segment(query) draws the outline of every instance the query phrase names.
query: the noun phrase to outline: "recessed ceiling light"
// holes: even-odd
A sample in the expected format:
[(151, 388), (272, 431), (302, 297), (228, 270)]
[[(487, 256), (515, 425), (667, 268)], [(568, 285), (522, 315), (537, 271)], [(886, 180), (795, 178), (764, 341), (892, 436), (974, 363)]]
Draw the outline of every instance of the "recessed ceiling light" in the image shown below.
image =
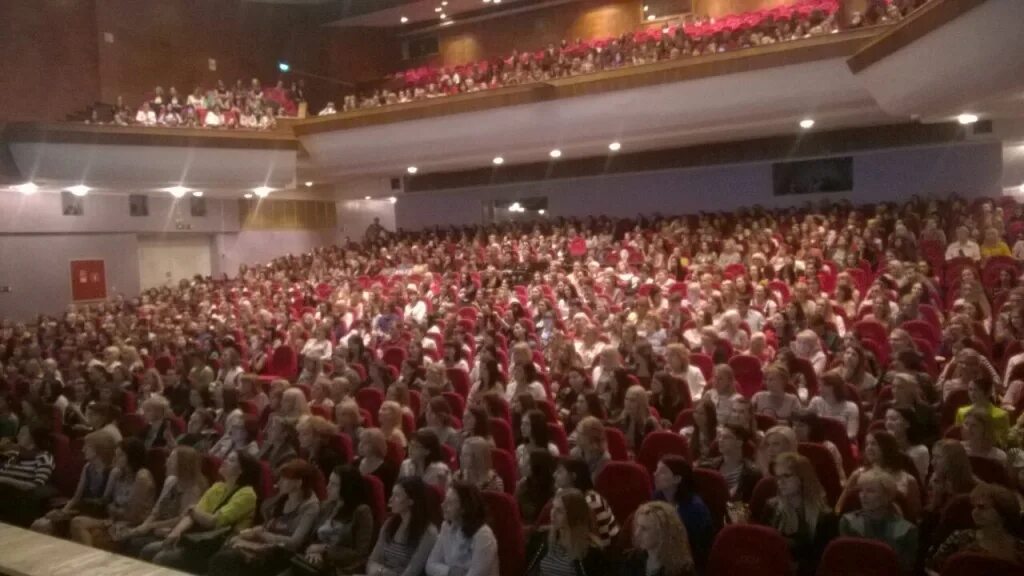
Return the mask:
[(197, 190), (192, 192), (192, 196), (194, 197), (201, 198), (204, 196), (204, 192), (202, 191)]
[(27, 182), (22, 184), (11, 187), (22, 194), (26, 195), (30, 195), (34, 194), (38, 191), (39, 187), (35, 183), (31, 182)]
[(367, 201), (372, 199), (372, 197), (370, 196), (366, 196), (365, 195), (364, 200), (368, 200)]
[(803, 129), (811, 129), (815, 124), (815, 120), (808, 118), (800, 121), (799, 126)]
[(962, 125), (969, 125), (978, 122), (979, 118), (976, 114), (965, 113), (958, 116), (957, 121)]
[(501, 0), (493, 0), (493, 3), (495, 4), (499, 4), (503, 1)]
[(91, 189), (87, 186), (81, 184), (65, 188), (65, 190), (76, 196), (83, 197), (81, 196), (86, 196)]
[(177, 185), (164, 189), (169, 193), (176, 198), (180, 198), (190, 191), (190, 189), (181, 185)]
[(246, 193), (242, 196), (246, 199), (251, 199), (253, 196), (253, 194), (251, 193)]
[(500, 156), (497, 156), (492, 160), (493, 164), (498, 165), (502, 165), (504, 162), (504, 158)]
[(407, 17), (403, 16), (400, 18), (400, 22), (403, 24), (407, 23), (409, 20)]
[(312, 187), (314, 183), (311, 181), (307, 181), (304, 183), (305, 187)]
[(388, 199), (391, 204), (396, 204), (397, 202), (397, 197), (396, 197), (393, 196)]
[(260, 186), (253, 189), (253, 193), (260, 198), (264, 198), (268, 196), (274, 189), (266, 186)]
[(550, 151), (549, 156), (556, 159), (561, 157), (562, 155), (562, 151), (558, 149), (554, 149)]
[(483, 0), (483, 3), (491, 3), (492, 0)]
[(544, 209), (539, 209), (538, 212), (539, 215), (544, 215), (546, 214), (546, 210)]
[(435, 13), (440, 13), (444, 10), (440, 7), (437, 7), (434, 9)]
[(417, 174), (418, 170), (419, 169), (415, 166), (409, 166), (407, 169), (407, 173), (411, 175)]
[(448, 5), (448, 1), (447, 0), (443, 0), (441, 3), (442, 6), (446, 6)]
[(644, 5), (643, 7), (643, 11), (645, 12), (649, 11), (649, 7), (648, 5)]
[(656, 19), (657, 18), (656, 15), (652, 14), (651, 14), (647, 16), (647, 20), (650, 21), (652, 21)]
[(446, 20), (441, 23), (441, 26), (448, 26), (454, 24), (454, 20), (452, 20), (448, 19), (450, 20)]
[(444, 13), (441, 13), (440, 18), (441, 20), (445, 20), (449, 17)]
[(610, 151), (619, 151), (621, 148), (621, 143), (617, 141), (613, 141), (615, 142), (610, 143), (608, 147)]

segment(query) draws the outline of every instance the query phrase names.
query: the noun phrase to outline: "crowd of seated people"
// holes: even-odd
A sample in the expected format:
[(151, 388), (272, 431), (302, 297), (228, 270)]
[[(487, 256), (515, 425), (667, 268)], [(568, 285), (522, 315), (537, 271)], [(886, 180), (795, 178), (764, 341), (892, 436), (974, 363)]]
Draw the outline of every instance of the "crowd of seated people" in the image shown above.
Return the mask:
[(88, 122), (94, 124), (109, 124), (124, 126), (211, 128), (267, 130), (276, 127), (278, 116), (295, 117), (299, 103), (305, 101), (303, 80), (293, 81), (288, 89), (280, 79), (273, 87), (263, 87), (257, 78), (253, 78), (248, 86), (240, 79), (229, 89), (222, 80), (215, 87), (208, 89), (196, 86), (190, 94), (179, 93), (173, 85), (166, 91), (159, 85), (135, 109), (125, 104), (123, 97), (119, 96), (108, 117), (104, 117), (100, 109), (94, 107)]
[[(375, 228), (365, 241), (282, 258), (227, 279), (200, 278), (21, 324), (0, 323), (0, 520), (195, 573), (428, 575), (711, 574), (752, 555), (807, 575), (835, 561), (838, 546), (875, 546), (860, 561), (888, 562), (907, 574), (936, 573), (971, 562), (1024, 563), (1024, 348), (1024, 207), (1011, 199), (913, 198), (901, 204), (826, 206), (628, 220), (597, 218), (388, 233)], [(746, 532), (765, 544), (737, 554)]]
[[(835, 33), (842, 27), (838, 21), (840, 0), (798, 0), (792, 4), (715, 19), (703, 17), (685, 25), (646, 28), (614, 38), (566, 40), (536, 52), (514, 52), (507, 57), (448, 67), (422, 67), (397, 73), (389, 86), (362, 95), (350, 94), (343, 97), (341, 109), (330, 101), (318, 114), (324, 116), (357, 109), (383, 106), (565, 78), (607, 70), (768, 45)], [(864, 13), (854, 13), (846, 29), (899, 22), (913, 10), (925, 4), (928, 0), (874, 0)]]

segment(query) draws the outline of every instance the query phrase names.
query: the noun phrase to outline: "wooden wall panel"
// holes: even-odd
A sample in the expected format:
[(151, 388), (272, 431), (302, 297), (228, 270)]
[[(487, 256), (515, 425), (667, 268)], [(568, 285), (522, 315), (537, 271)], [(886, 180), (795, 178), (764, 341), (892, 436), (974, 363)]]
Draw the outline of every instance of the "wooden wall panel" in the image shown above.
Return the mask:
[(99, 97), (99, 89), (95, 0), (1, 0), (0, 6), (0, 78), (4, 79), (4, 87), (0, 92), (0, 121), (29, 120), (60, 120), (73, 111), (85, 108)]
[(239, 201), (239, 219), (242, 230), (306, 230), (331, 229), (337, 227), (337, 215), (334, 202), (297, 200), (243, 199)]
[(694, 13), (700, 15), (707, 15), (713, 17), (719, 17), (727, 15), (770, 8), (781, 5), (787, 4), (791, 4), (794, 0), (694, 0)]

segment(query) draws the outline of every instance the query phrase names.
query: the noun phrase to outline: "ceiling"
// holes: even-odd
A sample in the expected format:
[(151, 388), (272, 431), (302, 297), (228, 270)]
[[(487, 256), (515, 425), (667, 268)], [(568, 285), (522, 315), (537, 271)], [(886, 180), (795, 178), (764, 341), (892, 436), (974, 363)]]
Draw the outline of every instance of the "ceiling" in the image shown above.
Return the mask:
[(447, 22), (453, 22), (462, 18), (495, 15), (528, 5), (552, 5), (578, 1), (574, 0), (381, 0), (348, 0), (338, 3), (328, 10), (328, 20), (330, 26), (349, 27), (404, 27), (412, 29), (441, 25)]

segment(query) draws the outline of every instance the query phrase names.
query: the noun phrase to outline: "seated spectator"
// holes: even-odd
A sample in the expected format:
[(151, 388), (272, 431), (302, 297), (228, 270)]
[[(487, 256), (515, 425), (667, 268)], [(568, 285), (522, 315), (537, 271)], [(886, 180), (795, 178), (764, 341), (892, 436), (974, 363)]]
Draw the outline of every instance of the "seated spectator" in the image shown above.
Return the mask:
[(906, 468), (917, 471), (901, 451), (896, 440), (890, 433), (883, 431), (872, 431), (867, 434), (864, 446), (862, 465), (852, 473), (836, 505), (837, 510), (842, 509), (847, 498), (852, 497), (852, 491), (858, 484), (860, 475), (869, 470), (876, 469), (891, 475), (896, 482), (898, 490), (906, 504), (906, 509), (902, 510), (903, 516), (913, 520), (919, 518), (921, 510), (921, 496), (918, 481)]
[(949, 558), (958, 553), (967, 552), (989, 556), (1024, 565), (1024, 543), (1019, 534), (1021, 519), (1021, 505), (1012, 492), (1001, 486), (990, 484), (980, 484), (971, 493), (971, 501), (973, 506), (972, 517), (975, 527), (971, 529), (956, 531), (929, 552), (927, 564), (930, 572), (940, 573)]
[(142, 412), (147, 425), (142, 437), (146, 449), (166, 446), (166, 438), (170, 423), (169, 419), (172, 414), (168, 400), (164, 396), (156, 395), (150, 397), (142, 403)]
[(576, 430), (576, 445), (570, 452), (570, 457), (582, 459), (587, 465), (594, 480), (611, 458), (608, 452), (604, 425), (597, 417), (589, 416), (578, 423)]
[(965, 415), (961, 432), (963, 444), (967, 452), (968, 456), (988, 458), (1003, 464), (1007, 461), (1006, 453), (998, 447), (995, 427), (989, 412), (982, 409), (973, 409)]
[(297, 429), (294, 425), (274, 413), (270, 418), (270, 423), (268, 427), (268, 433), (258, 454), (260, 460), (268, 462), (272, 470), (277, 471), (286, 463), (298, 457), (299, 442)]
[(439, 535), (426, 563), (426, 576), (449, 576), (453, 574), (461, 574), (485, 576), (499, 576), (498, 549), (497, 542), (491, 528), (485, 524), (486, 512), (483, 498), (477, 485), (461, 482), (456, 482), (449, 488), (442, 506), (444, 520)]
[(979, 247), (979, 252), (982, 260), (987, 260), (993, 257), (1013, 257), (1009, 247), (1000, 234), (999, 230), (990, 227), (985, 229), (982, 243)]
[(19, 418), (12, 408), (12, 404), (16, 403), (13, 398), (4, 394), (0, 394), (0, 441), (10, 440), (14, 440), (17, 436), (19, 429)]
[(386, 495), (390, 495), (390, 491), (398, 477), (399, 465), (388, 458), (387, 440), (383, 432), (378, 428), (367, 428), (362, 432), (359, 444), (358, 457), (354, 463), (361, 473), (368, 476), (376, 476), (383, 484)]
[(155, 501), (156, 489), (154, 478), (146, 466), (146, 449), (142, 441), (135, 438), (128, 438), (121, 442), (116, 451), (114, 463), (103, 499), (105, 507), (101, 516), (94, 517), (85, 514), (73, 517), (70, 522), (70, 536), (74, 541), (90, 546), (113, 549), (115, 541), (119, 540), (132, 529), (140, 525), (150, 515)]
[(901, 517), (892, 505), (898, 492), (896, 482), (888, 473), (877, 470), (869, 470), (858, 477), (858, 486), (861, 509), (841, 516), (838, 535), (846, 537), (866, 538), (880, 541), (890, 546), (896, 553), (904, 573), (910, 573), (916, 563), (918, 544), (918, 530), (916, 526)]
[(325, 116), (332, 115), (337, 113), (334, 103), (329, 101), (323, 109), (318, 112), (318, 116)]
[(548, 451), (552, 456), (557, 458), (560, 454), (557, 446), (549, 440), (549, 432), (547, 424), (547, 418), (541, 410), (533, 409), (522, 416), (520, 426), (522, 441), (516, 448), (516, 458), (520, 477), (525, 478), (529, 473), (529, 454), (534, 449), (540, 449)]
[(547, 450), (542, 448), (530, 448), (527, 457), (527, 466), (522, 475), (516, 488), (515, 496), (519, 505), (520, 515), (524, 524), (531, 525), (535, 523), (541, 511), (554, 494), (555, 490), (553, 477), (556, 466), (557, 457)]
[(589, 469), (583, 460), (576, 458), (560, 458), (553, 475), (556, 490), (576, 489), (583, 494), (590, 509), (595, 528), (595, 535), (602, 547), (606, 548), (611, 545), (613, 538), (618, 535), (620, 529), (613, 512), (607, 501), (595, 490)]
[(446, 457), (436, 434), (428, 429), (420, 429), (412, 437), (409, 445), (408, 456), (401, 464), (399, 472), (399, 479), (411, 477), (416, 477), (428, 484), (438, 487), (442, 492), (446, 490), (450, 480), (451, 472), (446, 462)]
[(188, 420), (185, 433), (176, 438), (166, 438), (167, 447), (172, 449), (176, 446), (181, 445), (190, 446), (203, 455), (207, 454), (210, 450), (220, 439), (216, 426), (216, 415), (212, 409), (196, 408), (192, 413)]
[(452, 420), (451, 407), (447, 400), (443, 397), (433, 397), (427, 404), (427, 408), (425, 414), (425, 419), (426, 427), (435, 433), (441, 443), (450, 447), (456, 449), (458, 445), (458, 441), (459, 431), (452, 426)]
[[(319, 416), (310, 416), (304, 420), (300, 421), (296, 427), (300, 455), (310, 464), (319, 469), (324, 477), (328, 477), (336, 467), (344, 463), (344, 455), (338, 453), (327, 437), (337, 433), (337, 428), (330, 422)], [(386, 446), (384, 451), (386, 455)]]
[(781, 364), (775, 364), (764, 370), (764, 378), (766, 390), (755, 393), (751, 400), (752, 406), (756, 414), (770, 416), (779, 421), (789, 421), (800, 407), (800, 402), (795, 394), (786, 391), (789, 384), (789, 372)]
[(634, 453), (638, 452), (644, 439), (649, 434), (660, 429), (660, 424), (657, 418), (651, 415), (649, 403), (649, 394), (642, 386), (634, 385), (628, 389), (625, 396), (624, 409), (619, 419), (613, 424), (624, 432), (627, 448)]
[(535, 531), (531, 536), (527, 546), (526, 557), (526, 575), (543, 576), (549, 574), (598, 574), (603, 572), (606, 568), (603, 550), (591, 529), (592, 525), (589, 506), (583, 494), (577, 490), (570, 488), (559, 492), (552, 501), (551, 512), (551, 525)]
[(713, 387), (704, 394), (703, 401), (712, 403), (716, 408), (718, 422), (723, 423), (728, 422), (732, 415), (733, 408), (732, 404), (734, 400), (742, 397), (738, 392), (735, 377), (731, 368), (726, 364), (719, 364), (714, 367), (712, 382)]
[(945, 258), (947, 261), (959, 258), (969, 258), (975, 261), (981, 260), (980, 246), (970, 238), (970, 230), (965, 226), (959, 226), (956, 230), (955, 240), (948, 245), (945, 254)]
[(528, 394), (538, 401), (547, 399), (547, 394), (543, 385), (540, 381), (540, 377), (536, 367), (533, 363), (527, 363), (514, 366), (511, 370), (512, 374), (512, 380), (507, 387), (505, 393), (505, 399), (510, 403), (521, 394)]
[(467, 439), (474, 437), (478, 437), (483, 439), (493, 446), (494, 442), (491, 433), (490, 422), (490, 418), (486, 411), (482, 408), (469, 406), (463, 414), (462, 427), (455, 438), (455, 447), (456, 454), (461, 453), (461, 448)]
[(843, 352), (841, 369), (843, 381), (853, 386), (857, 391), (864, 402), (873, 402), (877, 393), (878, 381), (877, 377), (872, 373), (870, 363), (867, 355), (863, 348), (858, 345), (847, 346)]
[(81, 514), (100, 515), (104, 510), (105, 504), (103, 500), (113, 465), (117, 444), (109, 434), (100, 431), (90, 433), (83, 438), (83, 452), (85, 461), (79, 480), (72, 498), (61, 507), (47, 512), (45, 516), (32, 523), (31, 529), (45, 534), (66, 535), (71, 518)]
[(632, 576), (638, 574), (645, 574), (649, 576), (692, 576), (696, 574), (695, 566), (688, 543), (686, 530), (673, 506), (665, 502), (648, 502), (640, 506), (635, 513), (633, 540), (634, 550), (625, 560), (620, 573), (624, 576)]
[(54, 470), (51, 433), (48, 428), (37, 426), (22, 426), (17, 436), (17, 444), (12, 451), (5, 454), (6, 461), (0, 465), (0, 521), (23, 527), (27, 527), (45, 512), (47, 504), (55, 492), (47, 485)]
[(337, 467), (331, 474), (327, 488), (327, 500), (319, 505), (319, 512), (312, 527), (310, 544), (302, 551), (292, 556), (291, 574), (327, 573), (332, 574), (357, 574), (365, 571), (373, 542), (375, 526), (370, 501), (369, 489), (362, 475), (352, 466), (345, 465)]
[(858, 438), (860, 422), (860, 410), (857, 404), (846, 399), (846, 384), (840, 371), (834, 369), (824, 374), (820, 379), (820, 396), (813, 397), (809, 404), (809, 409), (820, 416), (837, 420), (845, 425), (848, 437), (854, 442)]
[(367, 563), (366, 571), (367, 575), (394, 576), (418, 576), (423, 573), (429, 555), (437, 541), (437, 530), (430, 522), (428, 503), (428, 488), (420, 478), (413, 476), (402, 478), (395, 486), (388, 506), (392, 514), (383, 524), (375, 545)]
[(963, 425), (967, 414), (976, 410), (987, 413), (992, 423), (996, 444), (1003, 445), (1006, 441), (1010, 426), (1009, 413), (993, 403), (994, 381), (986, 376), (982, 375), (968, 383), (968, 393), (971, 403), (958, 409), (956, 415), (955, 424)]
[(258, 420), (252, 416), (245, 416), (238, 412), (234, 412), (225, 423), (225, 431), (223, 435), (210, 449), (208, 455), (223, 459), (229, 454), (239, 450), (255, 457), (259, 452), (259, 447), (256, 441), (258, 433)]
[(685, 426), (679, 431), (680, 435), (687, 439), (690, 452), (691, 460), (695, 462), (711, 456), (711, 447), (715, 440), (718, 428), (717, 413), (713, 404), (707, 401), (701, 401), (696, 404), (692, 415), (694, 424)]
[(715, 470), (721, 473), (725, 479), (728, 487), (731, 501), (749, 502), (753, 494), (754, 488), (761, 478), (762, 473), (755, 464), (744, 456), (744, 445), (752, 441), (752, 435), (747, 429), (732, 425), (723, 425), (718, 428), (717, 442), (720, 455), (699, 461), (698, 466)]
[(655, 492), (652, 499), (667, 502), (674, 505), (685, 527), (691, 551), (698, 567), (704, 566), (711, 548), (715, 528), (709, 509), (695, 490), (693, 469), (682, 456), (664, 456), (660, 461), (654, 473)]
[(764, 475), (773, 476), (773, 464), (782, 453), (796, 452), (798, 448), (797, 436), (794, 429), (784, 425), (777, 425), (765, 432), (763, 441), (758, 452), (758, 466)]
[[(671, 376), (684, 380), (687, 384), (687, 389), (694, 403), (700, 400), (705, 391), (706, 381), (700, 369), (690, 363), (690, 352), (683, 344), (671, 344), (666, 347), (666, 356), (667, 370)], [(663, 418), (674, 420), (662, 413)]]
[(166, 474), (161, 491), (150, 513), (141, 524), (119, 534), (119, 549), (126, 553), (150, 561), (162, 547), (164, 539), (182, 519), (190, 508), (195, 506), (207, 489), (207, 482), (202, 473), (201, 456), (194, 449), (187, 446), (179, 446), (169, 453), (165, 466)]
[(963, 444), (955, 440), (945, 439), (936, 443), (932, 450), (932, 474), (929, 480), (928, 489), (927, 511), (933, 515), (938, 515), (955, 496), (970, 493), (978, 483), (972, 472), (970, 461)]
[(157, 125), (157, 116), (155, 111), (151, 107), (150, 102), (144, 102), (138, 111), (135, 118), (135, 123), (150, 127)]
[(794, 415), (793, 428), (798, 442), (808, 442), (822, 445), (828, 450), (836, 466), (837, 473), (841, 483), (846, 482), (846, 475), (843, 458), (837, 446), (825, 437), (822, 420), (817, 414), (806, 410), (801, 410)]
[(930, 461), (930, 456), (927, 448), (922, 442), (920, 430), (917, 421), (913, 412), (906, 409), (890, 409), (886, 411), (885, 422), (885, 428), (896, 440), (900, 450), (909, 457), (914, 464), (917, 471), (917, 477), (921, 479), (927, 478)]
[[(320, 510), (320, 503), (313, 491), (316, 468), (301, 460), (295, 460), (285, 465), (279, 472), (278, 492), (274, 497), (263, 503), (261, 516), (264, 520), (262, 525), (244, 529), (234, 536), (210, 559), (207, 573), (211, 576), (223, 576), (243, 573), (264, 576), (275, 575), (288, 568), (292, 554), (300, 550), (314, 530), (320, 528), (316, 524)], [(330, 498), (328, 505), (332, 503), (337, 507), (339, 490), (337, 477), (332, 477), (333, 487), (329, 484)], [(328, 511), (327, 530), (331, 529), (334, 516)], [(311, 564), (317, 565), (315, 552), (311, 554), (306, 550)], [(370, 535), (366, 534), (368, 554)]]
[(357, 403), (353, 399), (350, 399), (338, 404), (335, 409), (335, 420), (337, 423), (337, 431), (347, 435), (351, 440), (353, 444), (353, 449), (358, 452), (358, 446), (363, 428), (363, 420)]
[(463, 443), (460, 454), (460, 468), (454, 475), (453, 480), (475, 486), (480, 490), (487, 490), (499, 492), (504, 491), (504, 483), (501, 477), (497, 475), (493, 467), (491, 452), (492, 446), (488, 441), (478, 437), (469, 438)]
[(662, 371), (654, 374), (650, 384), (651, 405), (657, 412), (661, 419), (661, 425), (669, 428), (688, 402), (684, 402), (682, 394), (686, 393), (687, 387), (686, 381), (672, 376), (667, 372)]
[(825, 493), (809, 460), (793, 451), (779, 455), (774, 462), (774, 471), (778, 486), (778, 495), (768, 500), (759, 518), (754, 518), (755, 522), (772, 527), (779, 531), (788, 540), (792, 560), (797, 574), (814, 574), (818, 563), (826, 545), (836, 535), (836, 520), (825, 500)]
[[(793, 347), (793, 351), (796, 357), (809, 361), (813, 367), (816, 375), (820, 378), (825, 372), (827, 361), (827, 357), (825, 353), (822, 349), (820, 340), (817, 334), (812, 330), (803, 330), (797, 334)], [(806, 391), (803, 385), (798, 386), (798, 392), (805, 395)]]
[(400, 447), (404, 449), (407, 445), (407, 440), (402, 429), (403, 416), (402, 407), (396, 402), (388, 400), (383, 403), (380, 408), (378, 414), (378, 418), (380, 425), (380, 429), (387, 441), (396, 443)]

